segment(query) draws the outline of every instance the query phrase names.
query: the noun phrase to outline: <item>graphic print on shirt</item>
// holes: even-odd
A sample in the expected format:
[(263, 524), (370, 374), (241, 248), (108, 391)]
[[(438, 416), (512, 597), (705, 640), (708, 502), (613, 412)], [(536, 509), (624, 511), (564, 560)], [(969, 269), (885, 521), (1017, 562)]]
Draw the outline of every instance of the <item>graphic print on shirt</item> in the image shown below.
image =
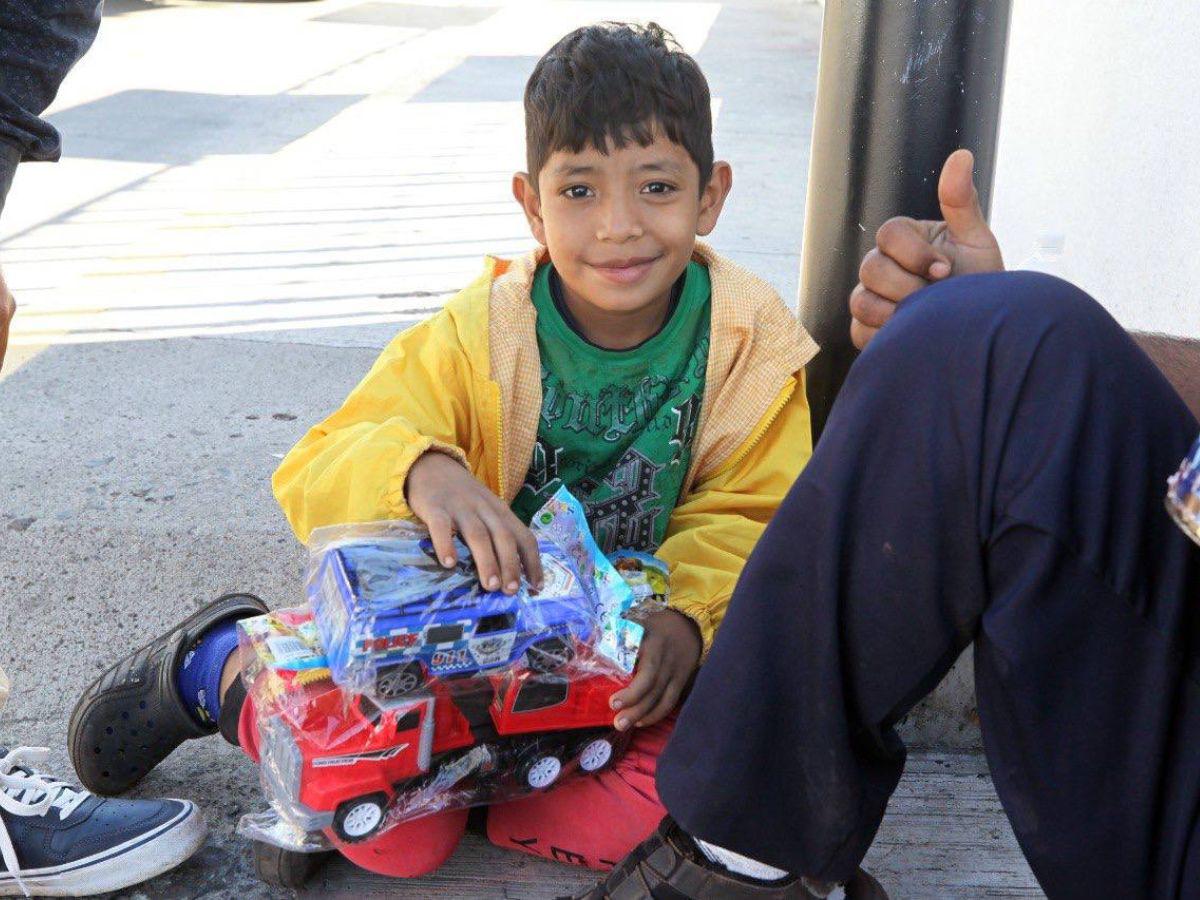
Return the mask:
[[(588, 477), (579, 481), (577, 487), (586, 516), (598, 545), (607, 556), (619, 548), (649, 548), (655, 546), (654, 525), (662, 507), (654, 502), (661, 497), (654, 487), (656, 478), (665, 466), (656, 464), (634, 448), (630, 448), (600, 483)], [(600, 492), (608, 495), (601, 499), (591, 499)]]
[(682, 405), (672, 410), (676, 417), (676, 426), (673, 436), (668, 443), (672, 450), (672, 454), (670, 462), (672, 466), (677, 465), (682, 461), (682, 457), (691, 445), (697, 432), (702, 401), (702, 397), (695, 393)]
[[(672, 456), (663, 464), (657, 464), (631, 445), (602, 479), (584, 476), (575, 483), (574, 491), (583, 505), (600, 550), (609, 554), (620, 548), (651, 549), (656, 546), (655, 523), (662, 509), (654, 482), (667, 465), (678, 465), (690, 445), (695, 433), (701, 398), (694, 394), (677, 407), (668, 407), (668, 414), (661, 419), (674, 419), (673, 436), (666, 442)], [(595, 400), (586, 394), (569, 391), (547, 371), (543, 371), (542, 433), (537, 437), (524, 488), (545, 498), (561, 484), (560, 462), (565, 448), (552, 445), (544, 435), (554, 425), (610, 443), (617, 443), (631, 431), (645, 432), (654, 428), (653, 404), (647, 398), (664, 392), (679, 393), (678, 385), (668, 385), (665, 379), (647, 376), (633, 393), (606, 385)]]
[(543, 390), (542, 423), (546, 426), (557, 426), (576, 433), (586, 434), (609, 443), (616, 443), (635, 431), (645, 428), (654, 415), (656, 401), (661, 402), (663, 393), (669, 389), (675, 396), (680, 390), (679, 385), (670, 385), (667, 379), (657, 375), (646, 375), (632, 390), (625, 385), (603, 385), (596, 395), (567, 389), (565, 385), (543, 369)]
[(524, 487), (536, 494), (540, 494), (544, 489), (553, 484), (555, 491), (560, 478), (559, 469), (559, 462), (564, 448), (551, 446), (543, 437), (539, 435), (535, 442), (532, 462), (525, 481)]
[(709, 327), (710, 283), (702, 265), (691, 263), (675, 309), (658, 334), (632, 349), (607, 351), (587, 342), (564, 319), (550, 290), (549, 265), (539, 269), (531, 294), (536, 310), (542, 388), (537, 433), (524, 480), (510, 507), (523, 522), (529, 522), (548, 498), (563, 485), (580, 500), (599, 546), (606, 554), (622, 548), (654, 552), (663, 541), (691, 462), (692, 446), (698, 432), (710, 342)]

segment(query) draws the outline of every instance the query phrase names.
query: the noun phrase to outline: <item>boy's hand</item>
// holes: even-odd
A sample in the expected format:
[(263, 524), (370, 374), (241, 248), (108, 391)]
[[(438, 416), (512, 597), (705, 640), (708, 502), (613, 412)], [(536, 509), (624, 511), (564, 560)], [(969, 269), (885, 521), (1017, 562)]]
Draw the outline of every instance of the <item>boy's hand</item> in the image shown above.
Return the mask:
[(9, 330), (9, 324), (16, 310), (15, 300), (10, 292), (4, 279), (2, 271), (0, 271), (0, 368), (2, 368), (7, 345)]
[(456, 460), (440, 452), (427, 452), (410, 468), (406, 489), (409, 506), (427, 528), (439, 559), (445, 567), (452, 568), (458, 561), (452, 537), (456, 531), (470, 549), (481, 584), (488, 590), (502, 590), (510, 595), (518, 591), (522, 567), (534, 591), (542, 589), (543, 575), (537, 541), (532, 533), (505, 504)]
[(645, 633), (639, 652), (635, 674), (629, 686), (614, 695), (610, 702), (613, 709), (618, 710), (614, 724), (618, 730), (653, 725), (674, 710), (697, 668), (702, 650), (701, 637), (695, 624), (681, 613), (669, 609), (651, 615), (644, 623)]
[(900, 301), (934, 281), (942, 280), (949, 276), (1003, 270), (1003, 261), (998, 242), (983, 216), (973, 181), (973, 157), (969, 150), (958, 149), (948, 157), (939, 180), (938, 195), (943, 221), (914, 220), (903, 216), (886, 221), (877, 233), (877, 246), (866, 255), (860, 267), (860, 282), (851, 293), (849, 304), (852, 315), (851, 336), (856, 347), (862, 349), (891, 317)]

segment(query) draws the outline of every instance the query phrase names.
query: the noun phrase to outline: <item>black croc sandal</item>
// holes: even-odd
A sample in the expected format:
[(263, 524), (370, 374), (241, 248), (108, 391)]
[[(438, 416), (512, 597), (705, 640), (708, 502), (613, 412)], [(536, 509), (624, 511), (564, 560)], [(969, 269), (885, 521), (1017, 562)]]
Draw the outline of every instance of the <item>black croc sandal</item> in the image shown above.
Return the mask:
[[(670, 897), (685, 900), (819, 900), (818, 896), (807, 889), (801, 878), (788, 878), (778, 882), (762, 882), (740, 877), (711, 862), (699, 852), (694, 843), (671, 818), (667, 816), (653, 834), (630, 852), (610, 873), (604, 881), (588, 892), (576, 896), (573, 900), (653, 900), (660, 897)], [(846, 900), (887, 900), (887, 894), (875, 879), (861, 869), (845, 886)]]
[(183, 654), (213, 625), (229, 618), (246, 618), (268, 612), (262, 600), (250, 594), (229, 594), (215, 600), (160, 637), (119, 661), (85, 690), (71, 716), (68, 740), (71, 759), (82, 785), (98, 795), (116, 795), (130, 789), (184, 741), (214, 734), (218, 725), (200, 725), (185, 706), (176, 686), (176, 673)]

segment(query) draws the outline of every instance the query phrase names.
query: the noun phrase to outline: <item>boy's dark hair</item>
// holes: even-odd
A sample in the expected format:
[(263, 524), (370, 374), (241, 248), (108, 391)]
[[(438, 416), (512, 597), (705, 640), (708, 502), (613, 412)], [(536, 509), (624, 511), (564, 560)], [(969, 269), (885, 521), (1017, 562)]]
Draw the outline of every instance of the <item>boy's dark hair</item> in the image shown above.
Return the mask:
[(710, 94), (706, 80), (695, 60), (680, 48), (674, 37), (654, 22), (643, 26), (617, 22), (605, 22), (580, 28), (563, 37), (539, 60), (527, 83), (524, 98), (528, 174), (536, 187), (539, 172), (552, 152), (565, 149), (578, 153), (588, 145), (606, 154), (609, 139), (619, 149), (632, 140), (643, 146), (651, 144), (656, 127), (670, 140), (684, 147), (699, 169), (701, 192), (711, 176), (713, 160)]

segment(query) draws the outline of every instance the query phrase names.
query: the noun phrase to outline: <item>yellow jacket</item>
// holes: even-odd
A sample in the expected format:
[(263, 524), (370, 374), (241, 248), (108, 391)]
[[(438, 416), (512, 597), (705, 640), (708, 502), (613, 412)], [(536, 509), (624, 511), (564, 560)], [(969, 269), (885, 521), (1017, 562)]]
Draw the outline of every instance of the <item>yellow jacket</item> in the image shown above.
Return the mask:
[[(432, 448), (453, 455), (496, 494), (511, 503), (525, 480), (537, 433), (542, 397), (535, 308), (530, 298), (533, 276), (546, 251), (542, 247), (513, 261), (487, 257), (483, 273), (434, 316), (396, 336), (339, 409), (314, 427), (294, 446), (272, 477), (273, 491), (301, 542), (318, 526), (413, 516), (405, 500), (405, 479), (414, 460)], [(810, 420), (803, 384), (803, 368), (818, 348), (770, 286), (698, 241), (693, 258), (708, 266), (712, 288), (710, 350), (700, 419), (689, 470), (658, 555), (671, 566), (670, 604), (697, 622), (707, 651), (748, 553), (811, 454)]]

